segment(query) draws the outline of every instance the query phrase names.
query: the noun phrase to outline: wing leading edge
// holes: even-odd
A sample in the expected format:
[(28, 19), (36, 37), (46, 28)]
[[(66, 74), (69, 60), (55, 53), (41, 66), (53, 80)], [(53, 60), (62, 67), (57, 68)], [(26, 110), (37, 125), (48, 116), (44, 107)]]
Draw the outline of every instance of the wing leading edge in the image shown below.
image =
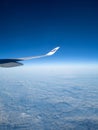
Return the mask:
[(45, 57), (53, 55), (55, 52), (56, 54), (56, 51), (61, 47), (57, 47), (55, 48), (46, 54), (45, 55), (35, 56), (30, 57), (20, 58), (12, 59), (14, 58), (8, 59), (0, 59), (0, 67), (5, 67), (6, 68), (19, 66), (24, 65), (18, 61), (32, 60), (30, 59), (32, 59)]

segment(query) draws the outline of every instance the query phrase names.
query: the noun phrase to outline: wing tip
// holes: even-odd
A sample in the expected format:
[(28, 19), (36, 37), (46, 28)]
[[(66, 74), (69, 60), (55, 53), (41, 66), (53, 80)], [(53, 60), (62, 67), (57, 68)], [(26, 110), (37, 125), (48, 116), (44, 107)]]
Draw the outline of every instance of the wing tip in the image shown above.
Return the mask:
[(55, 52), (56, 54), (56, 52), (60, 47), (59, 46), (53, 49), (48, 53), (45, 55), (49, 56), (53, 55)]

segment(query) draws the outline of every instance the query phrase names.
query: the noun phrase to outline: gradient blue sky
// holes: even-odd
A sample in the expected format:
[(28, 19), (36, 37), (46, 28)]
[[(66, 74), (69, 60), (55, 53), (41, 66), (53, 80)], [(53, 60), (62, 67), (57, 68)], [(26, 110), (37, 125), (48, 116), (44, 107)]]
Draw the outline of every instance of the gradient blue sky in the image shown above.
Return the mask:
[(0, 0), (0, 58), (19, 57), (23, 57), (27, 56), (38, 55), (46, 53), (53, 48), (57, 46), (61, 47), (59, 51), (53, 56), (46, 59), (35, 60), (35, 62), (39, 62), (40, 61), (45, 62), (47, 61), (52, 62), (52, 61), (61, 63), (74, 62), (72, 63), (78, 62), (85, 63), (89, 62), (90, 63), (98, 63), (98, 1), (96, 0), (41, 0)]

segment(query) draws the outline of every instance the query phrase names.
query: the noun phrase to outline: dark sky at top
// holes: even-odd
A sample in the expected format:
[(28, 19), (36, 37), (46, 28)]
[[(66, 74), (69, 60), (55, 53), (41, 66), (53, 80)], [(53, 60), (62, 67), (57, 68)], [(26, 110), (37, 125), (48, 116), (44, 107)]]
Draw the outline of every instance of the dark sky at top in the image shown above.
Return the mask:
[(52, 61), (53, 60), (57, 62), (82, 62), (98, 62), (98, 7), (98, 1), (96, 0), (42, 0), (0, 0), (0, 58), (18, 57), (36, 55), (47, 53), (48, 51), (57, 46), (61, 47), (59, 51), (53, 57), (45, 59), (46, 60)]

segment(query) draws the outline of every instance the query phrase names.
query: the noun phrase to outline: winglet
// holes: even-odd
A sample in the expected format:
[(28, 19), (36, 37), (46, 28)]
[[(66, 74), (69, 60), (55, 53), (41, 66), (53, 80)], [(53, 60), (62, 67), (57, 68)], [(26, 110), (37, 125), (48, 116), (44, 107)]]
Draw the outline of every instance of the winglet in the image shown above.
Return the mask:
[(45, 55), (49, 56), (53, 55), (60, 47), (57, 47), (55, 48)]

